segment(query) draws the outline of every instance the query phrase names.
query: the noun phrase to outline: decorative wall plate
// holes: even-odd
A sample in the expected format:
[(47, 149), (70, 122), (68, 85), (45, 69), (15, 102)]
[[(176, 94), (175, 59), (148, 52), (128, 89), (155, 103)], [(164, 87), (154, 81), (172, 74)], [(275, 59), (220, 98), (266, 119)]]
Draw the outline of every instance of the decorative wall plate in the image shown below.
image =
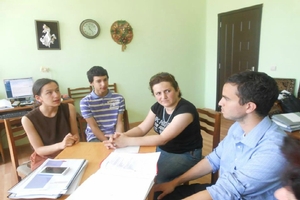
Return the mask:
[(123, 52), (126, 48), (126, 45), (130, 43), (132, 41), (133, 37), (133, 30), (129, 23), (127, 21), (123, 20), (118, 20), (114, 22), (111, 27), (111, 35), (113, 40), (118, 44), (122, 45), (122, 50)]

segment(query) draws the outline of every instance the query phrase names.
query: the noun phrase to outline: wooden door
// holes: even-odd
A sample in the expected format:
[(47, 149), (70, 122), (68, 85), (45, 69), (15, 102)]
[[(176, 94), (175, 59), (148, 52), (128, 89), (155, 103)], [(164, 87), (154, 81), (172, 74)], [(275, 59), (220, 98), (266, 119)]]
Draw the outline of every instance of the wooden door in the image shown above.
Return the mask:
[(246, 8), (225, 13), (218, 14), (218, 50), (217, 73), (217, 79), (216, 110), (220, 110), (219, 109), (218, 103), (222, 96), (222, 89), (225, 82), (229, 76), (235, 73), (247, 70), (258, 71), (259, 50), (260, 38), (260, 33), (262, 10), (262, 4)]

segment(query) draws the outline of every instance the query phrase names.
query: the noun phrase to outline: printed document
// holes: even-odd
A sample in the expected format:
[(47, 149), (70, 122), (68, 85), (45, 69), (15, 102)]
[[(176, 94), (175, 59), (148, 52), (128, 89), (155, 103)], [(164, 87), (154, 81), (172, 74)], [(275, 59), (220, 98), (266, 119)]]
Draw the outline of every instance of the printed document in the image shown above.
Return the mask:
[(92, 175), (76, 189), (76, 191), (69, 196), (66, 200), (80, 200), (88, 198), (93, 199), (98, 199), (113, 200), (120, 199), (141, 200), (146, 199), (147, 196), (154, 183), (154, 179), (157, 173), (157, 164), (160, 154), (159, 152), (151, 153), (140, 153), (136, 154), (130, 153), (126, 153), (112, 152), (101, 164), (100, 169), (96, 173)]
[(10, 101), (6, 99), (1, 99), (0, 102), (0, 110), (9, 109), (14, 107), (12, 106)]

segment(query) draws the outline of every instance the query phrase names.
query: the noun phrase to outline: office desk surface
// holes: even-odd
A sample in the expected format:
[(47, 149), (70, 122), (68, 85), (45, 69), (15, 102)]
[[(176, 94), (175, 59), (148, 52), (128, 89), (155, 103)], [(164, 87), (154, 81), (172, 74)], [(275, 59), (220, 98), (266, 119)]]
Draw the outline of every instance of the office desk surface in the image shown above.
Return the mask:
[[(18, 106), (13, 108), (5, 109), (0, 110), (0, 114), (8, 113), (13, 112), (27, 110), (32, 110), (34, 107), (34, 105), (27, 105), (23, 106)], [(66, 99), (61, 102), (63, 103), (69, 103), (74, 104), (74, 99), (68, 98), (70, 99)], [(4, 120), (0, 119), (0, 124), (2, 121), (2, 124)]]
[[(82, 180), (81, 178), (80, 184), (86, 180), (89, 176), (96, 172), (99, 168), (101, 163), (113, 150), (110, 150), (106, 149), (106, 148), (102, 142), (80, 142), (72, 147), (68, 147), (63, 150), (60, 154), (55, 157), (58, 159), (63, 159), (72, 158), (79, 159), (79, 158), (88, 160), (88, 163), (83, 175)], [(139, 153), (148, 153), (157, 151), (155, 146), (150, 146), (148, 147), (140, 147)], [(63, 199), (67, 198), (67, 196), (65, 195), (58, 199)]]

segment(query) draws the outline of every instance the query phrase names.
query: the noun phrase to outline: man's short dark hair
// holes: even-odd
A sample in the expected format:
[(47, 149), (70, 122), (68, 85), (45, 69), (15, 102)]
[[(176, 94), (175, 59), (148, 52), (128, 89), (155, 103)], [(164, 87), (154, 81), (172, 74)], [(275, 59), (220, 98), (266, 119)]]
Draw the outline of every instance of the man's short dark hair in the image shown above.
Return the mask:
[(109, 77), (107, 71), (107, 70), (100, 66), (94, 66), (89, 70), (87, 72), (87, 76), (90, 83), (94, 82), (93, 81), (93, 77), (96, 76), (107, 76), (108, 79)]
[(278, 98), (279, 92), (278, 87), (276, 81), (265, 73), (262, 72), (247, 71), (232, 75), (226, 82), (237, 86), (238, 91), (237, 95), (240, 99), (240, 105), (243, 105), (249, 102), (255, 103), (257, 107), (255, 111), (258, 115), (263, 116), (267, 116), (272, 107), (274, 103)]

